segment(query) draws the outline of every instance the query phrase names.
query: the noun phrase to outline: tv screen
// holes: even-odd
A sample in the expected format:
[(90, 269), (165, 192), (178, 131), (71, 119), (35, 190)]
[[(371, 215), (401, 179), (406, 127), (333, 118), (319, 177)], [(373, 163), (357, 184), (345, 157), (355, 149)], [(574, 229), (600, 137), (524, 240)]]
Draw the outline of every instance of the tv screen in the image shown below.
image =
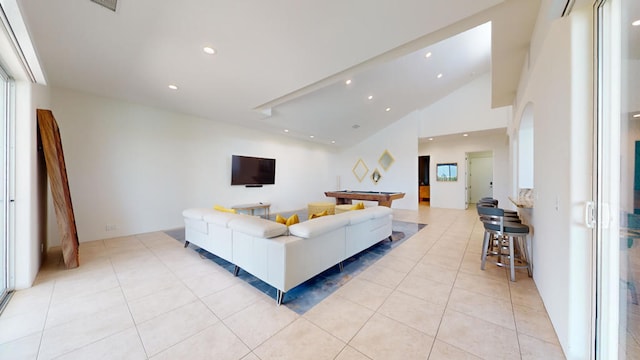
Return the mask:
[(232, 155), (232, 170), (231, 185), (260, 185), (275, 184), (275, 159), (253, 157), (234, 155)]

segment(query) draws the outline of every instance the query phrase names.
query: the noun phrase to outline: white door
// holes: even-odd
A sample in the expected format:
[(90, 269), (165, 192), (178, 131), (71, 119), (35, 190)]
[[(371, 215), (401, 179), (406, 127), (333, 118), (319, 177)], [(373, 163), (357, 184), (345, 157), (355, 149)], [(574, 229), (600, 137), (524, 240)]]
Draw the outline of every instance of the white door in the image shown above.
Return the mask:
[(470, 178), (469, 187), (469, 203), (476, 203), (483, 197), (493, 197), (493, 159), (491, 153), (481, 153), (479, 154), (471, 154), (469, 160), (469, 180)]
[(596, 271), (596, 321), (597, 328), (596, 357), (600, 359), (640, 359), (640, 302), (639, 298), (640, 284), (640, 91), (638, 87), (640, 80), (640, 54), (638, 47), (640, 36), (640, 1), (636, 0), (606, 0), (597, 9), (596, 23), (597, 35), (597, 106), (597, 153), (596, 172), (597, 186), (595, 210), (597, 248)]

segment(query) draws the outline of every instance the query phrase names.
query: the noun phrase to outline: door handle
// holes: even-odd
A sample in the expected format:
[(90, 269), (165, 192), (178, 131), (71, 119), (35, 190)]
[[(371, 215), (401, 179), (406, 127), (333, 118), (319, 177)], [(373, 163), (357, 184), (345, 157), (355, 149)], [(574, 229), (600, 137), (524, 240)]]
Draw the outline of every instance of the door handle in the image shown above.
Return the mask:
[(589, 228), (594, 228), (595, 224), (594, 211), (594, 202), (592, 201), (587, 201), (585, 204), (585, 211), (584, 216), (585, 225)]

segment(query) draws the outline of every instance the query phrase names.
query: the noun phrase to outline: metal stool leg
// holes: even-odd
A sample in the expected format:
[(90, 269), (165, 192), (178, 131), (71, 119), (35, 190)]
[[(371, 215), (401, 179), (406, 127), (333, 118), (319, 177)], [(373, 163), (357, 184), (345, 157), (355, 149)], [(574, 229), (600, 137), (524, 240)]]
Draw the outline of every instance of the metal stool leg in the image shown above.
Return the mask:
[(514, 245), (514, 237), (510, 235), (508, 236), (509, 244), (509, 256), (510, 276), (510, 280), (515, 283), (515, 266)]
[(489, 244), (491, 240), (491, 234), (487, 231), (485, 231), (484, 236), (482, 249), (481, 258), (481, 270), (484, 270), (485, 268), (487, 253), (489, 249)]

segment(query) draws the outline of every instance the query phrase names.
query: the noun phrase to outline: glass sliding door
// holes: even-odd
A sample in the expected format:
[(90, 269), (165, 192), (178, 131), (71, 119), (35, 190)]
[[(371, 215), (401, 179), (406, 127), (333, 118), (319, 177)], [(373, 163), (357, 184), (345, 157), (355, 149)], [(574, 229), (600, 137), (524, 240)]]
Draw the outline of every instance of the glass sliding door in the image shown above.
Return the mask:
[(640, 0), (604, 0), (596, 3), (597, 93), (597, 144), (598, 160), (596, 165), (597, 189), (597, 235), (598, 243), (596, 267), (597, 271), (597, 307), (596, 314), (597, 328), (596, 341), (597, 357), (601, 359), (640, 359), (640, 176)]
[(8, 219), (9, 207), (9, 181), (10, 175), (8, 171), (8, 160), (9, 156), (8, 143), (8, 136), (11, 112), (11, 82), (5, 72), (0, 68), (0, 274), (0, 305), (4, 303), (10, 286), (9, 279), (10, 274), (9, 241), (9, 223)]

